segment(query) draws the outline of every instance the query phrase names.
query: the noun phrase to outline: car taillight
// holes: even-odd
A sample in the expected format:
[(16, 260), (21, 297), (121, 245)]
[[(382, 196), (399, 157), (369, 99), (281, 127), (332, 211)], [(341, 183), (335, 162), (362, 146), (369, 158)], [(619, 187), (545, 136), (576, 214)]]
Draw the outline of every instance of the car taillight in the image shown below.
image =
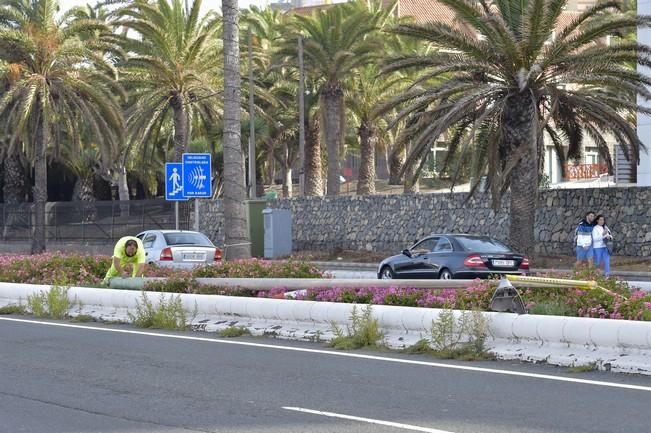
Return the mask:
[(478, 255), (470, 255), (464, 259), (464, 265), (467, 267), (484, 267), (486, 266), (482, 258)]
[(528, 258), (524, 257), (519, 267), (521, 269), (529, 270), (530, 266)]
[(173, 261), (173, 257), (172, 250), (170, 247), (165, 247), (161, 252), (159, 260), (162, 261)]
[(220, 248), (216, 248), (215, 250), (214, 261), (221, 261), (222, 257), (222, 251)]

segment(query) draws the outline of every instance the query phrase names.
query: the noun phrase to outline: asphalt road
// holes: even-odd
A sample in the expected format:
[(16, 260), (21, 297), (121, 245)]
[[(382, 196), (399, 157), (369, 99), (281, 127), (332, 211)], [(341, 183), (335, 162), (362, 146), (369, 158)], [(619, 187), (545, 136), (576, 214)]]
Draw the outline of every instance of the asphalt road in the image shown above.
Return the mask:
[(220, 340), (209, 334), (144, 331), (123, 325), (71, 324), (64, 322), (41, 322), (13, 316), (0, 318), (0, 433), (68, 433), (273, 432), (339, 432), (380, 433), (418, 431), (438, 433), (545, 433), (648, 433), (650, 421), (647, 415), (651, 399), (651, 378), (608, 373), (574, 373), (544, 365), (526, 365), (503, 362), (467, 363), (437, 360), (428, 356), (365, 351), (335, 352), (320, 345), (251, 338)]

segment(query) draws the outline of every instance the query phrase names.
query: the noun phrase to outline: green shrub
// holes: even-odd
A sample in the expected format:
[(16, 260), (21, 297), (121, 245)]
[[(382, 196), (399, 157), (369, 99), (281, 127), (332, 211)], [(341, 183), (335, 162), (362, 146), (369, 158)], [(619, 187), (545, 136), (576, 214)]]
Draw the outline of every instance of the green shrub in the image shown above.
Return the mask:
[(156, 306), (148, 298), (145, 292), (142, 292), (141, 301), (136, 301), (136, 313), (132, 315), (129, 311), (128, 316), (135, 326), (145, 328), (184, 330), (188, 328), (188, 320), (180, 296), (172, 297), (167, 301), (162, 293)]
[(41, 291), (27, 297), (27, 308), (35, 317), (46, 317), (61, 320), (65, 318), (69, 309), (71, 308), (71, 304), (68, 298), (68, 287), (52, 286), (49, 291)]
[(488, 322), (480, 311), (466, 312), (462, 312), (459, 317), (455, 320), (454, 312), (448, 308), (441, 311), (438, 320), (432, 322), (431, 334), (432, 350), (432, 354), (438, 357), (446, 359), (481, 360), (493, 358), (486, 350), (485, 345), (488, 334)]
[(110, 265), (110, 257), (105, 256), (65, 255), (58, 253), (46, 253), (41, 255), (27, 256), (0, 256), (0, 281), (33, 284), (55, 284), (100, 287), (103, 278)]
[(27, 297), (27, 307), (30, 313), (36, 317), (47, 317), (47, 295), (44, 291), (40, 291), (34, 294)]
[(290, 260), (278, 262), (254, 259), (223, 262), (221, 265), (200, 267), (193, 271), (193, 277), (198, 278), (324, 278), (323, 272), (309, 262), (297, 260)]
[(47, 306), (49, 317), (60, 320), (66, 317), (68, 310), (72, 307), (68, 297), (68, 287), (53, 286), (47, 294)]
[(77, 315), (71, 319), (74, 322), (78, 322), (82, 323), (89, 322), (94, 322), (96, 321), (94, 317), (90, 315), (82, 314), (78, 314), (80, 315)]
[(355, 304), (351, 316), (351, 325), (347, 326), (346, 333), (342, 330), (333, 322), (332, 326), (335, 337), (330, 341), (330, 346), (339, 349), (345, 350), (356, 349), (364, 347), (379, 347), (384, 335), (379, 329), (378, 320), (372, 317), (372, 309), (371, 305), (366, 306), (362, 311), (361, 315), (357, 312), (357, 307)]
[(571, 306), (564, 302), (552, 301), (550, 302), (542, 302), (531, 305), (528, 310), (530, 314), (544, 315), (565, 316), (576, 316), (576, 308)]
[(0, 315), (10, 315), (14, 314), (21, 315), (26, 313), (26, 309), (25, 306), (21, 305), (7, 305), (3, 307), (0, 307)]
[(567, 371), (570, 373), (581, 373), (592, 372), (597, 370), (597, 364), (593, 362), (594, 363), (590, 363), (576, 366), (568, 368)]
[(231, 326), (219, 332), (220, 337), (231, 338), (239, 337), (245, 335), (251, 335), (250, 331), (245, 327), (241, 327)]
[(165, 280), (160, 280), (150, 281), (145, 284), (144, 289), (146, 291), (162, 292), (181, 293), (197, 293), (199, 284), (197, 282), (194, 278), (182, 276), (180, 277), (170, 277)]
[(430, 354), (434, 352), (431, 346), (429, 341), (426, 339), (421, 339), (413, 345), (408, 347), (403, 350), (403, 352), (415, 354)]

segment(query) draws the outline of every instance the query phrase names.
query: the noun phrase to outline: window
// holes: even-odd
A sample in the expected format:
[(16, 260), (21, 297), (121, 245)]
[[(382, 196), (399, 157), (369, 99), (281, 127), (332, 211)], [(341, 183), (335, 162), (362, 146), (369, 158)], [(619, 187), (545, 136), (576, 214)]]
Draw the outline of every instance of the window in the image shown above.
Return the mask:
[(587, 147), (585, 150), (584, 163), (587, 164), (595, 164), (599, 163), (599, 155), (598, 148), (594, 147)]
[(157, 236), (154, 234), (148, 234), (144, 237), (143, 242), (143, 244), (144, 248), (152, 248), (156, 240)]
[(164, 237), (167, 245), (192, 245), (213, 246), (212, 242), (204, 235), (200, 233), (180, 232), (182, 233), (164, 233)]
[(434, 251), (434, 250), (436, 246), (439, 241), (439, 237), (431, 237), (433, 238), (428, 238), (422, 241), (413, 247), (411, 250), (415, 252), (425, 252), (423, 251), (429, 252)]
[(441, 237), (434, 250), (434, 252), (452, 252), (453, 248), (450, 242), (447, 238), (446, 238)]
[(456, 238), (465, 251), (479, 253), (503, 253), (510, 252), (510, 249), (503, 244), (493, 239), (487, 237), (469, 236), (457, 236)]

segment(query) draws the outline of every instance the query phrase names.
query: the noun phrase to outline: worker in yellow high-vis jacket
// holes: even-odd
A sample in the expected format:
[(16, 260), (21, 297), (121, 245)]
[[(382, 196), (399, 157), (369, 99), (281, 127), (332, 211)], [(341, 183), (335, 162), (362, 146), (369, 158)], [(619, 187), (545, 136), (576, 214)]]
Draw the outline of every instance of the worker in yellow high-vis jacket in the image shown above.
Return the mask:
[(132, 267), (131, 277), (143, 276), (145, 265), (145, 254), (144, 247), (141, 240), (132, 236), (125, 236), (118, 240), (115, 246), (112, 258), (112, 263), (104, 279), (106, 285), (111, 278), (121, 276), (128, 277), (128, 265)]

